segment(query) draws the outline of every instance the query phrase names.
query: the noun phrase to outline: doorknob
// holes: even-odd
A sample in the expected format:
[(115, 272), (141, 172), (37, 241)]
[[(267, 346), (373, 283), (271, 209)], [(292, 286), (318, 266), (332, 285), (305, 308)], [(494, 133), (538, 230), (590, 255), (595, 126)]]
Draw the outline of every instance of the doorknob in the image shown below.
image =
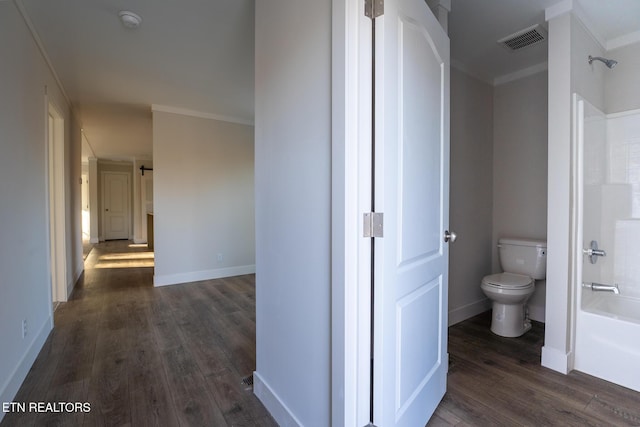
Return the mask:
[(449, 230), (445, 230), (444, 235), (444, 242), (448, 242), (453, 243), (456, 241), (457, 237), (456, 233), (454, 232), (450, 232)]

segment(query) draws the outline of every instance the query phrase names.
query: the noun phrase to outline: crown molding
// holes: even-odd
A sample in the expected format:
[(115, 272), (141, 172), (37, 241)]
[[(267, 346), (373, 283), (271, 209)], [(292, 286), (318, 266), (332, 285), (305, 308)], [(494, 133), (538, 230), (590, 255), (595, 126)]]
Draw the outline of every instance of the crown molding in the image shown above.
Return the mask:
[(607, 51), (617, 49), (622, 47), (640, 42), (640, 31), (635, 31), (637, 32), (630, 33), (626, 35), (615, 38), (607, 41), (606, 47)]
[(534, 75), (547, 70), (548, 68), (548, 62), (544, 62), (519, 70), (515, 72), (503, 75), (495, 78), (493, 82), (493, 86), (498, 86), (503, 84), (517, 80)]
[(29, 16), (21, 0), (12, 0), (18, 10), (21, 16), (40, 52), (55, 81), (67, 103), (69, 108), (73, 109), (73, 105), (70, 100), (60, 79), (54, 68), (52, 63), (44, 47), (44, 45), (36, 30), (34, 25)]
[(221, 121), (245, 125), (254, 126), (253, 120), (238, 117), (214, 114), (181, 108), (163, 105), (152, 104), (151, 109), (154, 112), (163, 112), (199, 118)]
[(451, 68), (455, 69), (460, 72), (468, 76), (480, 81), (489, 85), (494, 85), (490, 78), (488, 78), (477, 73), (472, 71), (459, 61), (451, 58), (450, 63)]

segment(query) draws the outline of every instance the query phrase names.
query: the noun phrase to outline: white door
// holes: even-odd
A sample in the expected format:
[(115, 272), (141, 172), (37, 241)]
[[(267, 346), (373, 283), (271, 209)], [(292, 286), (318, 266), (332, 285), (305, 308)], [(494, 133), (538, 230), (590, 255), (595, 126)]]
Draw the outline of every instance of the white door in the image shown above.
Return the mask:
[(448, 226), (449, 184), (449, 40), (424, 0), (384, 0), (384, 14), (375, 20), (375, 211), (384, 213), (384, 237), (375, 239), (374, 272), (374, 330), (373, 421), (376, 426), (424, 426), (445, 393), (448, 364), (447, 341), (448, 245), (442, 237)]
[(129, 190), (129, 175), (126, 173), (110, 172), (103, 172), (103, 213), (104, 235), (105, 240), (125, 239), (129, 238), (130, 213), (129, 206), (130, 195)]

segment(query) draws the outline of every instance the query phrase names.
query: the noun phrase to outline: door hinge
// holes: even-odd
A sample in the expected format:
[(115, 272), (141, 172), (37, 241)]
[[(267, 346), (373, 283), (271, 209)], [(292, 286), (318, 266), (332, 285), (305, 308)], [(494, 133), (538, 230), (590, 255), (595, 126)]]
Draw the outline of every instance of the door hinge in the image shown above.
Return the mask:
[(364, 213), (363, 218), (363, 237), (376, 237), (380, 238), (383, 237), (383, 213), (373, 212)]
[(384, 14), (384, 0), (365, 0), (365, 16), (374, 19)]

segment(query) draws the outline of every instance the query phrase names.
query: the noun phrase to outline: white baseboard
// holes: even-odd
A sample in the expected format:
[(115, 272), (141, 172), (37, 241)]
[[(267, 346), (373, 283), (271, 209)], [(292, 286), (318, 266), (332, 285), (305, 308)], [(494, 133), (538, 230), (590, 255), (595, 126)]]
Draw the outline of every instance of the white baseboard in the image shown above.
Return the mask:
[[(44, 323), (37, 335), (35, 337), (20, 361), (3, 386), (0, 392), (0, 402), (11, 402), (15, 397), (40, 351), (44, 345), (53, 327), (53, 320), (50, 316)], [(0, 422), (3, 420), (4, 412), (0, 411)]]
[(542, 346), (542, 350), (541, 365), (550, 369), (554, 370), (563, 374), (567, 374), (570, 370), (569, 362), (570, 360), (570, 354), (564, 352), (557, 349), (546, 346)]
[(448, 325), (451, 326), (458, 323), (491, 309), (492, 302), (487, 298), (450, 310), (448, 314)]
[(154, 275), (154, 287), (163, 286), (200, 281), (255, 273), (256, 269), (255, 265), (246, 265), (201, 271), (164, 275)]
[(254, 393), (273, 417), (277, 424), (282, 427), (300, 427), (303, 425), (295, 416), (277, 394), (256, 371), (253, 373), (254, 385)]
[(91, 238), (89, 242), (92, 244), (96, 244), (99, 243), (100, 239), (99, 241), (99, 238)]
[(148, 243), (146, 239), (144, 239), (134, 238), (133, 241), (134, 244), (144, 244)]

